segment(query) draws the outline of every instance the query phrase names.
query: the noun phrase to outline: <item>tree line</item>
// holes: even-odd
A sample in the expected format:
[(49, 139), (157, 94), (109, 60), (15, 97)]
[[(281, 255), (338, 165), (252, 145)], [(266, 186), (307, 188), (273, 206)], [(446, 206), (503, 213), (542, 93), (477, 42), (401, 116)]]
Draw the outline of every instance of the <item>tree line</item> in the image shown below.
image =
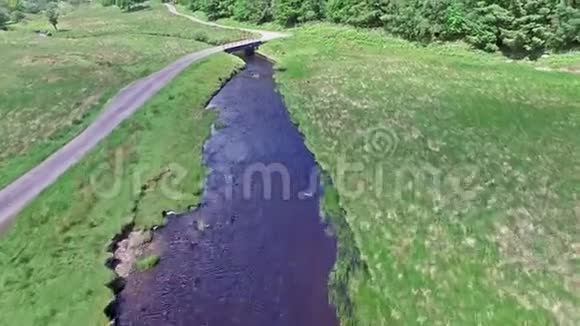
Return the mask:
[[(47, 17), (50, 24), (57, 30), (57, 27), (59, 15), (58, 0), (0, 0), (0, 29), (5, 29), (8, 24), (17, 23), (25, 18), (25, 13), (36, 14), (44, 12)], [(74, 4), (78, 4), (82, 2), (86, 2), (88, 0), (68, 0), (67, 2)]]
[(116, 6), (126, 11), (130, 11), (142, 5), (148, 0), (100, 0), (101, 4), (104, 6)]
[[(205, 12), (210, 20), (228, 17), (258, 24), (273, 21), (285, 26), (290, 26), (311, 21), (325, 21), (362, 27), (383, 28), (388, 32), (410, 40), (424, 42), (458, 40), (463, 40), (477, 48), (489, 51), (502, 50), (513, 54), (536, 55), (547, 50), (564, 50), (580, 46), (580, 0), (176, 0), (194, 10)], [(23, 18), (25, 13), (37, 13), (44, 11), (51, 16), (54, 23), (58, 18), (56, 0), (0, 0), (0, 28), (4, 28), (7, 24), (17, 22)], [(145, 0), (100, 0), (103, 5), (115, 5), (128, 11)], [(68, 0), (67, 2), (84, 2), (88, 0)]]
[(285, 26), (290, 26), (305, 22), (322, 20), (361, 27), (380, 27), (391, 33), (411, 40), (423, 42), (458, 40), (463, 40), (477, 48), (489, 51), (505, 50), (514, 53), (533, 54), (549, 50), (564, 50), (580, 46), (580, 0), (178, 0), (195, 11), (204, 11), (210, 20), (228, 17), (232, 17), (237, 20), (258, 23), (274, 21)]

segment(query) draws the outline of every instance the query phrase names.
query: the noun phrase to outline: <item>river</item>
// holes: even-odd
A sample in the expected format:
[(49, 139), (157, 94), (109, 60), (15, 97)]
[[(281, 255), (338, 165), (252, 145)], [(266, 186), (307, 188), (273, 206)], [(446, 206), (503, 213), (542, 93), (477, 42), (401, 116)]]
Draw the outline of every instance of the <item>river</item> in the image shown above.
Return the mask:
[(209, 170), (201, 205), (196, 209), (173, 219), (155, 234), (156, 241), (162, 243), (163, 251), (160, 263), (151, 270), (131, 275), (119, 297), (119, 313), (117, 323), (121, 325), (264, 326), (338, 326), (335, 308), (328, 299), (328, 278), (336, 257), (336, 240), (330, 235), (321, 219), (318, 181), (313, 179), (316, 163), (298, 130), (292, 123), (273, 79), (273, 67), (267, 60), (255, 55), (245, 58), (247, 67), (229, 81), (211, 100), (208, 109), (216, 110), (219, 116), (216, 125), (204, 147), (204, 161)]

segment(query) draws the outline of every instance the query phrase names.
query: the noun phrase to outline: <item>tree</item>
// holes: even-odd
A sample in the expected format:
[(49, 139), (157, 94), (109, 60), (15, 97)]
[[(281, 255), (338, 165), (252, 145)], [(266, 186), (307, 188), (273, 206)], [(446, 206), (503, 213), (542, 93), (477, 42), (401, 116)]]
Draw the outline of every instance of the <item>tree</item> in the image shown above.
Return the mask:
[(22, 11), (27, 13), (31, 13), (35, 14), (48, 9), (51, 6), (55, 4), (55, 0), (22, 0), (21, 2), (19, 1), (13, 1), (13, 3), (18, 4)]
[(135, 5), (140, 4), (141, 4), (146, 1), (144, 0), (116, 0), (116, 6), (126, 11), (131, 11)]
[(248, 21), (256, 23), (262, 23), (270, 21), (272, 17), (271, 10), (271, 0), (236, 0), (233, 8), (234, 18), (241, 21)]
[(272, 0), (272, 10), (274, 19), (280, 24), (286, 26), (291, 26), (303, 22), (322, 19), (324, 15), (323, 12), (324, 4), (322, 0)]
[(189, 5), (190, 9), (194, 11), (202, 11), (207, 14), (208, 20), (216, 20), (225, 17), (229, 17), (233, 15), (234, 0), (192, 0)]
[[(492, 51), (501, 50), (512, 55), (538, 56), (546, 50), (560, 50), (580, 47), (580, 0), (177, 0), (181, 3), (189, 4), (192, 10), (205, 12), (210, 20), (232, 16), (237, 20), (262, 23), (274, 20), (282, 25), (289, 26), (314, 20), (325, 20), (362, 27), (382, 27), (388, 32), (410, 40), (422, 42), (463, 40), (476, 48)], [(138, 0), (110, 0), (121, 2), (133, 2)], [(50, 0), (21, 0), (25, 1), (52, 1)]]
[[(357, 26), (372, 27), (377, 27), (383, 25), (381, 18), (386, 12), (386, 8), (391, 3), (387, 0), (327, 0), (327, 15), (331, 21), (339, 23), (345, 23)], [(408, 0), (403, 4), (408, 5), (412, 1)], [(394, 14), (393, 8), (391, 8), (391, 14)], [(428, 2), (421, 0), (411, 0), (415, 1)], [(395, 0), (393, 3), (397, 3)]]
[(123, 10), (125, 10), (129, 11), (131, 7), (132, 1), (133, 0), (116, 0), (115, 2), (116, 6)]
[(9, 13), (7, 9), (1, 6), (0, 7), (0, 29), (5, 29), (6, 24), (7, 24), (10, 19), (10, 17)]
[(50, 24), (56, 29), (54, 30), (58, 30), (57, 26), (60, 13), (59, 13), (58, 9), (58, 5), (55, 3), (51, 3), (50, 7), (49, 5), (46, 11), (46, 15)]
[(552, 39), (548, 40), (548, 45), (553, 48), (559, 48), (564, 49), (580, 45), (580, 0), (568, 0), (568, 5), (564, 1), (558, 4), (555, 11), (554, 20), (554, 33)]
[(23, 6), (22, 0), (5, 0), (7, 7), (11, 10), (21, 10)]

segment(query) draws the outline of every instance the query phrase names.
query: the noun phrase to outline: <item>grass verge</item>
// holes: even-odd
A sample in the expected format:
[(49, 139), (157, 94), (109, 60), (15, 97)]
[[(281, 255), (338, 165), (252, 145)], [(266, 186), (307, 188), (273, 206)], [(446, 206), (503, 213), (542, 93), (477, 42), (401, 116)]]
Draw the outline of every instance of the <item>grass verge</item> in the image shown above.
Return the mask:
[(214, 116), (210, 111), (204, 110), (205, 103), (213, 93), (243, 63), (237, 58), (224, 54), (219, 54), (190, 67), (101, 143), (92, 152), (45, 191), (22, 212), (11, 229), (2, 237), (0, 244), (0, 325), (103, 325), (107, 323), (103, 310), (113, 295), (105, 286), (114, 276), (104, 265), (108, 241), (127, 224), (133, 222), (137, 228), (146, 229), (161, 222), (161, 211), (167, 209), (182, 210), (198, 201), (205, 173), (201, 161), (202, 145), (209, 132)]
[[(59, 21), (60, 31), (52, 31), (44, 15), (30, 15), (24, 22), (11, 27), (11, 31), (0, 31), (0, 51), (2, 58), (0, 69), (0, 178), (0, 189), (33, 167), (80, 132), (90, 123), (107, 101), (122, 87), (134, 80), (154, 72), (181, 56), (207, 47), (211, 44), (221, 44), (249, 37), (246, 33), (215, 28), (193, 23), (189, 20), (173, 16), (161, 4), (154, 2), (150, 8), (128, 13), (114, 7), (105, 8), (98, 5), (84, 5), (66, 12)], [(53, 33), (53, 37), (43, 37), (36, 34), (34, 30), (48, 30)]]
[(151, 255), (149, 256), (143, 257), (138, 260), (135, 264), (136, 269), (139, 271), (145, 271), (150, 269), (154, 267), (158, 264), (160, 260), (160, 256), (156, 255)]
[[(311, 150), (324, 170), (328, 172), (336, 187), (336, 200), (325, 198), (325, 206), (339, 215), (342, 208), (351, 236), (339, 236), (339, 258), (333, 279), (347, 287), (352, 310), (340, 310), (342, 323), (364, 325), (454, 324), (471, 325), (481, 324), (514, 325), (578, 324), (580, 320), (580, 274), (578, 270), (578, 236), (580, 229), (580, 76), (571, 73), (538, 71), (535, 65), (470, 51), (451, 44), (423, 47), (388, 37), (377, 31), (365, 31), (325, 24), (313, 24), (294, 29), (292, 38), (266, 44), (261, 50), (278, 61), (276, 78), (293, 118), (299, 125)], [(343, 273), (351, 248), (359, 248), (363, 272)]]
[(340, 203), (340, 197), (334, 185), (332, 184), (329, 176), (325, 176), (323, 181), (324, 185), (324, 194), (322, 202), (323, 215), (326, 221), (332, 226), (333, 234), (337, 240), (337, 260), (330, 277), (329, 286), (329, 294), (331, 301), (335, 306), (342, 326), (355, 326), (357, 323), (355, 319), (356, 307), (350, 296), (350, 282), (357, 278), (364, 277), (368, 277), (368, 270), (361, 258), (360, 251), (356, 245), (354, 235), (348, 224), (346, 217), (346, 213)]

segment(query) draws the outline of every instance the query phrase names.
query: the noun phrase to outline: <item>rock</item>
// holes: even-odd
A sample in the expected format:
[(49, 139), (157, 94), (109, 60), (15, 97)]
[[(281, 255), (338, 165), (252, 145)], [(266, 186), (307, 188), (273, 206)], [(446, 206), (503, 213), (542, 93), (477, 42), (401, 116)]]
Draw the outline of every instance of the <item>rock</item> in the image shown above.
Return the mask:
[(150, 231), (135, 231), (130, 233), (127, 239), (120, 241), (114, 254), (115, 259), (117, 259), (118, 263), (115, 267), (115, 273), (122, 278), (129, 276), (138, 257), (142, 256), (145, 249), (145, 245), (151, 242), (154, 234)]
[(130, 234), (129, 239), (129, 247), (130, 249), (134, 249), (139, 247), (147, 243), (151, 242), (153, 237), (152, 232), (148, 231), (141, 231), (139, 232), (134, 232)]
[(162, 216), (165, 217), (169, 216), (173, 216), (177, 215), (174, 211), (170, 210), (165, 210), (163, 211), (162, 212)]

